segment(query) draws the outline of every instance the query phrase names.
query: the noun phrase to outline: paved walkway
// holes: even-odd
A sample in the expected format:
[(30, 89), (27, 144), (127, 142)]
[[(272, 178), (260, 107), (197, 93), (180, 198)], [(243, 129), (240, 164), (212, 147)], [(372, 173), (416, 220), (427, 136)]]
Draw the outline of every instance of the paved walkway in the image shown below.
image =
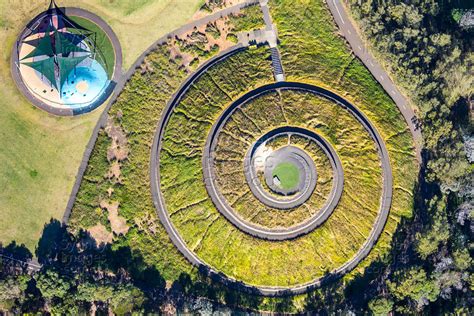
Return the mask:
[[(393, 181), (388, 152), (381, 136), (366, 116), (348, 101), (336, 94), (323, 88), (302, 83), (290, 82), (279, 82), (258, 88), (263, 90), (286, 89), (302, 90), (320, 95), (334, 102), (349, 111), (369, 133), (376, 144), (381, 162), (383, 185), (380, 209), (377, 216), (373, 227), (368, 237), (362, 246), (352, 258), (341, 266), (322, 277), (305, 284), (292, 287), (252, 286), (225, 276), (200, 259), (188, 246), (172, 223), (161, 191), (160, 168), (160, 157), (162, 141), (167, 123), (175, 107), (196, 79), (206, 72), (209, 68), (241, 50), (241, 47), (235, 46), (209, 60), (204, 64), (190, 77), (184, 83), (167, 105), (158, 126), (153, 143), (150, 163), (151, 189), (154, 204), (159, 217), (173, 243), (184, 256), (193, 264), (213, 277), (218, 279), (229, 287), (236, 287), (247, 292), (270, 296), (275, 296), (304, 293), (313, 288), (341, 277), (356, 267), (370, 252), (382, 232), (389, 214), (392, 199)], [(207, 140), (203, 157), (203, 164), (208, 163), (212, 144)], [(208, 140), (216, 137), (218, 129), (211, 129)], [(212, 179), (212, 175), (206, 174), (204, 178), (207, 186)], [(225, 216), (232, 213), (226, 213), (227, 209), (217, 208)], [(214, 203), (217, 195), (208, 191)], [(219, 119), (226, 117), (225, 112), (230, 112), (227, 108)], [(204, 165), (204, 171), (209, 170), (209, 166)], [(242, 230), (239, 223), (232, 223)], [(258, 95), (259, 91), (249, 92)]]
[(270, 48), (273, 68), (275, 80), (279, 82), (285, 81), (285, 77), (284, 70), (282, 65), (280, 53), (277, 46), (278, 38), (278, 34), (276, 26), (272, 21), (271, 15), (268, 6), (268, 0), (260, 0), (260, 4), (264, 19), (265, 23), (265, 28), (266, 32), (268, 32), (272, 35), (268, 41)]
[(22, 265), (26, 266), (27, 269), (33, 272), (35, 272), (41, 270), (42, 266), (35, 258), (27, 261), (19, 260), (15, 258), (12, 256), (6, 255), (2, 253), (0, 253), (0, 257), (7, 262), (10, 261), (22, 264)]
[[(219, 117), (211, 128), (206, 142), (202, 160), (204, 178), (207, 192), (215, 206), (224, 217), (240, 230), (250, 235), (261, 239), (279, 241), (293, 239), (311, 232), (327, 220), (337, 206), (343, 191), (343, 185), (344, 179), (342, 163), (334, 149), (326, 140), (319, 135), (309, 130), (297, 127), (285, 127), (273, 130), (263, 137), (282, 133), (299, 134), (314, 141), (326, 154), (333, 170), (333, 185), (327, 201), (319, 211), (306, 221), (291, 227), (279, 229), (266, 228), (243, 220), (233, 209), (219, 190), (215, 182), (216, 178), (213, 155), (217, 146), (218, 136), (223, 127), (237, 109), (248, 101), (278, 89), (291, 89), (296, 88), (293, 83), (281, 82), (260, 87), (247, 93), (232, 103)], [(244, 169), (246, 178), (252, 192), (259, 200), (263, 200), (263, 194), (253, 182), (253, 179), (258, 178), (254, 172), (254, 168), (250, 165), (252, 153), (256, 144), (252, 145), (244, 160)], [(280, 209), (296, 207), (307, 199), (313, 193), (309, 190), (301, 199), (284, 202), (275, 199), (267, 200), (271, 207)], [(314, 175), (311, 186), (315, 186), (316, 177)]]
[(367, 48), (361, 39), (346, 11), (345, 7), (340, 0), (326, 0), (329, 8), (338, 26), (340, 31), (349, 43), (352, 48), (354, 54), (362, 61), (372, 74), (394, 101), (405, 119), (413, 136), (415, 144), (416, 156), (419, 162), (421, 162), (422, 136), (420, 128), (417, 123), (417, 119), (415, 114), (406, 97), (401, 94), (386, 72), (380, 65)]
[[(340, 267), (323, 277), (308, 283), (289, 288), (283, 287), (255, 287), (244, 284), (240, 281), (231, 279), (212, 269), (189, 249), (170, 221), (160, 188), (159, 161), (163, 135), (166, 123), (174, 107), (192, 83), (210, 67), (243, 49), (240, 44), (214, 57), (203, 65), (183, 83), (166, 107), (156, 132), (152, 148), (150, 169), (151, 177), (151, 188), (155, 207), (160, 218), (172, 241), (181, 253), (193, 264), (199, 267), (221, 281), (229, 287), (265, 295), (299, 294), (307, 291), (324, 283), (343, 276), (347, 272), (356, 267), (358, 263), (368, 255), (383, 230), (384, 225), (387, 219), (391, 203), (393, 182), (388, 153), (381, 137), (364, 114), (346, 100), (335, 94), (322, 88), (299, 83), (276, 82), (271, 88), (291, 88), (309, 91), (330, 99), (350, 111), (369, 132), (378, 147), (382, 165), (383, 189), (381, 204), (374, 226), (368, 238), (354, 257)], [(72, 194), (63, 220), (67, 222), (72, 207), (88, 161), (97, 138), (99, 130), (105, 125), (109, 109), (126, 83), (148, 54), (158, 45), (166, 42), (167, 38), (191, 29), (198, 25), (209, 22), (227, 14), (238, 12), (240, 8), (256, 1), (249, 1), (220, 11), (212, 15), (186, 25), (174, 32), (160, 39), (141, 55), (132, 67), (118, 84), (112, 98), (103, 113), (95, 129), (85, 153), (76, 181), (75, 188)], [(411, 120), (414, 116), (413, 110), (399, 102), (395, 92), (394, 99), (407, 120), (414, 135), (419, 135), (414, 139), (421, 139), (420, 133)], [(382, 83), (389, 80), (385, 73), (380, 73)], [(395, 86), (393, 85), (382, 84), (388, 92)], [(339, 12), (342, 25), (346, 24), (343, 13)], [(332, 10), (340, 9), (335, 2)], [(376, 77), (378, 72), (369, 68)], [(267, 5), (264, 0), (262, 8)]]

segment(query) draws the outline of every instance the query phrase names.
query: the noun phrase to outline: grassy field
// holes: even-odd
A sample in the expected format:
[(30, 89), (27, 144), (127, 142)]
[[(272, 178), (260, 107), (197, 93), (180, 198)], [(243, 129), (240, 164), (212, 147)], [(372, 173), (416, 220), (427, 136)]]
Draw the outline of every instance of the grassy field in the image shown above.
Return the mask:
[[(31, 19), (47, 7), (47, 1), (37, 1), (21, 0), (16, 1), (0, 0), (0, 40), (2, 44), (0, 59), (0, 148), (0, 212), (0, 241), (6, 243), (12, 240), (25, 244), (33, 251), (44, 225), (51, 217), (61, 218), (65, 208), (83, 152), (100, 113), (101, 109), (80, 118), (56, 118), (36, 109), (21, 96), (11, 78), (9, 64), (12, 46), (22, 28)], [(87, 9), (99, 15), (109, 22), (121, 41), (125, 57), (125, 69), (132, 63), (138, 55), (156, 39), (184, 23), (201, 4), (201, 0), (175, 1), (154, 0), (150, 1), (106, 1), (81, 0), (77, 1), (59, 1), (60, 5), (71, 5)]]
[[(169, 99), (189, 73), (183, 63), (190, 60), (204, 61), (207, 54), (201, 55), (198, 46), (202, 48), (212, 34), (196, 36), (191, 35), (182, 41), (171, 40), (149, 55), (140, 69), (128, 83), (109, 113), (114, 120), (114, 124), (126, 130), (127, 146), (130, 153), (124, 161), (119, 162), (120, 180), (104, 176), (109, 172), (116, 161), (107, 159), (111, 141), (106, 132), (102, 131), (96, 144), (73, 209), (70, 225), (71, 230), (89, 229), (98, 224), (110, 229), (106, 213), (99, 207), (102, 201), (119, 201), (119, 214), (126, 218), (130, 228), (126, 236), (114, 238), (117, 245), (125, 244), (144, 257), (147, 263), (155, 265), (166, 279), (174, 280), (183, 272), (191, 272), (191, 267), (171, 243), (166, 232), (159, 222), (152, 201), (149, 184), (150, 147), (161, 112)], [(265, 61), (267, 78), (271, 76), (269, 61)], [(228, 82), (228, 89), (238, 88), (232, 82)], [(178, 50), (185, 45), (189, 48), (186, 53)], [(181, 149), (187, 151), (184, 137)], [(182, 58), (184, 54), (191, 54), (188, 58)], [(235, 64), (245, 63), (248, 58)], [(114, 191), (109, 195), (110, 189)], [(245, 89), (244, 84), (240, 89)]]
[(74, 6), (86, 9), (100, 16), (110, 25), (117, 35), (122, 46), (124, 67), (126, 69), (136, 60), (139, 55), (155, 41), (162, 36), (186, 23), (201, 6), (204, 0), (79, 0), (64, 0), (60, 2), (61, 6)]
[[(338, 206), (328, 220), (316, 230), (295, 240), (280, 242), (272, 242), (253, 238), (238, 230), (221, 215), (212, 204), (203, 185), (201, 165), (201, 154), (210, 125), (206, 122), (212, 122), (229, 101), (226, 96), (236, 91), (224, 89), (220, 82), (231, 82), (240, 84), (243, 80), (242, 71), (226, 71), (235, 69), (232, 64), (223, 63), (218, 65), (206, 76), (195, 82), (192, 89), (183, 99), (170, 119), (163, 150), (166, 154), (161, 166), (163, 185), (162, 191), (173, 223), (190, 247), (206, 262), (225, 274), (254, 285), (289, 286), (308, 282), (340, 266), (355, 254), (368, 236), (379, 208), (379, 197), (381, 193), (381, 170), (375, 146), (366, 130), (346, 111), (325, 99), (304, 93), (285, 90), (248, 102), (242, 110), (247, 123), (241, 121), (228, 131), (236, 139), (244, 139), (251, 142), (252, 129), (258, 128), (262, 134), (282, 125), (301, 126), (315, 131), (330, 141), (338, 153), (343, 164), (345, 174), (344, 191)], [(243, 160), (216, 154), (218, 179), (220, 172), (226, 172), (227, 179), (243, 178)], [(257, 201), (246, 202), (243, 207), (235, 207), (245, 219), (259, 223), (267, 218), (272, 210), (259, 211)], [(294, 222), (295, 213), (274, 210), (273, 222), (285, 218)], [(230, 183), (223, 187), (223, 192), (239, 192), (241, 187), (247, 187), (244, 179), (239, 183)], [(212, 97), (212, 109), (203, 101)], [(311, 206), (305, 205), (300, 207), (306, 214)], [(243, 71), (250, 67), (248, 61), (242, 64)], [(261, 83), (257, 77), (250, 86)], [(262, 73), (265, 68), (257, 68), (255, 73)], [(197, 148), (189, 155), (189, 147)], [(220, 74), (225, 71), (225, 80)], [(265, 116), (260, 115), (265, 108)], [(315, 193), (315, 199), (321, 198)], [(236, 148), (229, 148), (233, 153)], [(237, 162), (238, 168), (232, 167)], [(309, 211), (317, 213), (317, 209)]]
[(299, 183), (300, 177), (299, 169), (294, 163), (284, 162), (277, 165), (272, 172), (272, 176), (277, 178), (280, 182), (280, 187), (286, 190), (290, 190), (297, 187)]

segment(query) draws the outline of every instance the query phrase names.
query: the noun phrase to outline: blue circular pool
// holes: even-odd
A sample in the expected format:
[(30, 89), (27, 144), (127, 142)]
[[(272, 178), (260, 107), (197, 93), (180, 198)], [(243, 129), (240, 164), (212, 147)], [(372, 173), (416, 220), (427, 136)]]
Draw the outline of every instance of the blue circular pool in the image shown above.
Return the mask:
[(90, 59), (86, 62), (81, 64), (71, 72), (61, 88), (61, 98), (64, 103), (72, 108), (79, 108), (87, 106), (95, 102), (106, 89), (110, 81), (105, 70), (100, 63), (95, 60)]

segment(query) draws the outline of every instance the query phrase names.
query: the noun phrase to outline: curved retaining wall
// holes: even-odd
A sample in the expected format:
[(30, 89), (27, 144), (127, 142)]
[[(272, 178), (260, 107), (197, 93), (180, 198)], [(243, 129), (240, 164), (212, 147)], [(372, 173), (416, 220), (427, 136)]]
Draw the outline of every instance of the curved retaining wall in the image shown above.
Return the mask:
[(336, 103), (351, 112), (366, 129), (376, 143), (382, 167), (383, 189), (380, 209), (368, 238), (359, 250), (349, 261), (322, 277), (307, 283), (291, 287), (253, 286), (231, 278), (218, 271), (213, 269), (192, 252), (181, 237), (171, 222), (160, 188), (160, 175), (159, 168), (162, 140), (168, 120), (174, 108), (188, 89), (190, 85), (208, 69), (243, 48), (239, 47), (234, 47), (216, 56), (201, 66), (181, 87), (167, 105), (157, 128), (152, 148), (150, 165), (151, 179), (151, 189), (154, 203), (159, 217), (174, 244), (178, 249), (191, 263), (199, 268), (200, 272), (209, 275), (212, 279), (217, 280), (232, 288), (262, 295), (273, 296), (291, 295), (304, 293), (311, 289), (339, 278), (356, 267), (370, 252), (382, 232), (389, 214), (391, 204), (393, 181), (388, 152), (380, 135), (365, 115), (349, 102), (333, 92), (323, 88), (307, 84), (294, 82), (280, 82), (258, 88), (249, 93), (257, 94), (267, 89), (289, 89), (306, 91), (320, 95)]

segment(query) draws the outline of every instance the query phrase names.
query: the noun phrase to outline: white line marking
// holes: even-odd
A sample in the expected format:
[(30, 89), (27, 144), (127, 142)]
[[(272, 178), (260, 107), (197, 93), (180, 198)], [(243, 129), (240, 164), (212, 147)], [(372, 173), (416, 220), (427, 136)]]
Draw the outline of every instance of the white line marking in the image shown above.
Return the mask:
[(396, 94), (397, 93), (393, 90), (391, 90), (392, 94)]
[(349, 30), (347, 30), (348, 34), (351, 35), (351, 31)]
[(383, 81), (384, 79), (382, 75), (380, 75), (381, 80)]
[(359, 50), (362, 50), (362, 47), (360, 45), (358, 46)]
[(341, 12), (340, 12), (335, 0), (333, 0), (333, 3), (336, 9), (341, 20), (342, 24), (345, 24), (344, 20), (342, 16)]

